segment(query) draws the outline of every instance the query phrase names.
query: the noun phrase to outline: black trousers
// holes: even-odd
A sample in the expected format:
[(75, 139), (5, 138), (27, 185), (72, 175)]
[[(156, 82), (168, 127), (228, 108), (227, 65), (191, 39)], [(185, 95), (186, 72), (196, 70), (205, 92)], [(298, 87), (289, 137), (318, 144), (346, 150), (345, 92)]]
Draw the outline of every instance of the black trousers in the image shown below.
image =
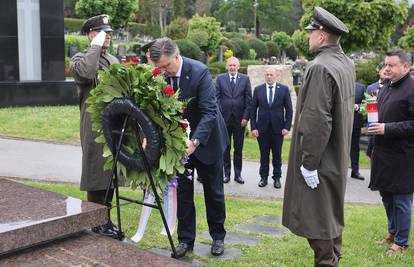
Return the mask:
[(260, 165), (259, 174), (262, 179), (266, 179), (269, 175), (270, 150), (272, 150), (273, 179), (279, 179), (281, 176), (281, 168), (282, 162), (281, 158), (282, 150), (283, 139), (283, 135), (273, 133), (270, 127), (264, 132), (260, 132), (259, 135), (258, 140), (260, 151)]
[(234, 177), (241, 177), (242, 163), (242, 155), (244, 139), (245, 127), (240, 126), (241, 120), (237, 120), (232, 117), (230, 121), (232, 122), (226, 125), (228, 133), (229, 139), (229, 145), (224, 153), (224, 175), (229, 178), (231, 174), (231, 165), (230, 152), (232, 140), (232, 136), (234, 141), (233, 144), (234, 151), (233, 152)]
[(353, 128), (351, 142), (350, 158), (351, 160), (351, 168), (353, 173), (359, 173), (359, 162), (360, 148), (359, 144), (361, 132), (361, 128)]
[[(190, 156), (190, 160), (186, 167), (187, 168), (195, 168), (200, 177), (203, 177), (203, 182), (204, 196), (206, 209), (207, 221), (209, 228), (209, 232), (213, 240), (223, 240), (226, 234), (224, 227), (224, 223), (226, 216), (223, 183), (223, 159), (220, 157), (214, 164), (206, 165), (193, 156)], [(177, 210), (178, 225), (177, 232), (179, 242), (190, 244), (194, 244), (196, 232), (196, 212), (194, 202), (194, 179), (191, 180), (184, 176), (180, 175), (178, 180), (177, 197), (177, 201), (178, 205)]]

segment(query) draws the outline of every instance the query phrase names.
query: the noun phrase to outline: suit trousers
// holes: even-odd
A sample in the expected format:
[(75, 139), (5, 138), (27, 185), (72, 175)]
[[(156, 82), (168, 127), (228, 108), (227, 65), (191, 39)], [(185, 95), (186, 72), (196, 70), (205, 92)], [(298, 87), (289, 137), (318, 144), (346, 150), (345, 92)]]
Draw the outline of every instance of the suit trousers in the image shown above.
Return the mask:
[(350, 152), (351, 166), (352, 172), (358, 174), (359, 172), (359, 163), (360, 147), (359, 145), (361, 132), (361, 128), (353, 128), (351, 142), (351, 148)]
[(394, 242), (401, 246), (408, 246), (409, 241), (409, 237), (412, 220), (412, 213), (413, 193), (406, 194), (402, 194), (380, 191), (384, 207), (386, 211), (388, 222), (388, 232), (394, 236)]
[(236, 120), (232, 115), (230, 121), (226, 126), (228, 132), (229, 140), (229, 144), (230, 144), (227, 148), (224, 153), (224, 175), (229, 178), (231, 174), (231, 164), (230, 153), (232, 137), (233, 137), (233, 160), (234, 174), (235, 178), (237, 177), (241, 177), (242, 163), (242, 155), (244, 139), (245, 127), (240, 126), (241, 120)]
[(281, 176), (281, 168), (282, 162), (281, 158), (282, 150), (283, 139), (283, 135), (273, 133), (270, 127), (264, 132), (260, 132), (259, 135), (258, 140), (260, 151), (260, 166), (259, 173), (261, 178), (268, 179), (269, 173), (270, 150), (272, 150), (273, 179), (279, 179)]
[[(203, 183), (204, 195), (209, 232), (213, 240), (223, 240), (226, 234), (224, 227), (224, 223), (226, 216), (223, 183), (223, 160), (221, 156), (214, 164), (207, 165), (198, 160), (193, 154), (186, 166), (187, 169), (196, 169), (198, 174), (203, 178)], [(177, 202), (178, 203), (177, 212), (178, 223), (177, 232), (179, 242), (190, 244), (194, 244), (196, 232), (196, 212), (194, 202), (194, 179), (190, 179), (180, 174), (178, 181), (177, 196), (178, 197)]]
[(308, 243), (314, 252), (314, 266), (321, 267), (326, 266), (338, 266), (341, 256), (342, 238), (342, 234), (340, 236), (334, 239), (329, 240), (313, 239), (308, 239)]

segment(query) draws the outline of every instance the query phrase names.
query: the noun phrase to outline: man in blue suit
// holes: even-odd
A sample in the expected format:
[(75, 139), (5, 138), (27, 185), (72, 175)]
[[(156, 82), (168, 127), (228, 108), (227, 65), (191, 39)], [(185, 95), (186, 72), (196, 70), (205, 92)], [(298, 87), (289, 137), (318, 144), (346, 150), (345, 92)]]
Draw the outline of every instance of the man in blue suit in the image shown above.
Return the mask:
[(258, 86), (254, 89), (251, 111), (251, 125), (252, 133), (258, 140), (260, 151), (260, 175), (261, 179), (258, 185), (260, 187), (266, 187), (269, 173), (269, 160), (270, 150), (272, 150), (273, 178), (275, 188), (281, 188), (280, 178), (281, 176), (281, 153), (284, 136), (288, 135), (291, 127), (292, 117), (292, 104), (288, 87), (287, 86), (276, 82), (277, 77), (276, 73), (276, 69), (269, 67), (265, 69), (265, 83)]
[[(239, 60), (235, 57), (230, 57), (226, 62), (227, 73), (219, 75), (216, 80), (216, 85), (217, 99), (226, 124), (229, 137), (229, 142), (231, 145), (231, 139), (233, 135), (233, 142), (234, 151), (233, 158), (234, 176), (234, 180), (240, 184), (244, 184), (244, 181), (241, 175), (242, 165), (242, 154), (244, 138), (245, 128), (250, 117), (249, 111), (251, 104), (252, 94), (250, 81), (248, 76), (243, 74), (238, 73), (240, 66)], [(224, 183), (228, 183), (230, 180), (231, 169), (230, 150), (230, 144), (224, 154)]]
[[(179, 50), (175, 42), (168, 38), (161, 38), (156, 40), (150, 49), (150, 58), (166, 77), (167, 81), (177, 90), (179, 88), (179, 99), (189, 101), (183, 117), (189, 121), (191, 131), (187, 151), (189, 161), (186, 168), (196, 169), (198, 173), (203, 179), (203, 184), (208, 226), (213, 242), (211, 248), (211, 253), (217, 256), (224, 253), (224, 240), (226, 233), (224, 227), (225, 215), (225, 203), (223, 185), (223, 154), (228, 145), (228, 137), (225, 124), (217, 103), (214, 84), (207, 67), (198, 61), (180, 56)], [(184, 257), (187, 251), (192, 251), (194, 245), (196, 229), (196, 218), (194, 202), (194, 180), (180, 174), (178, 181), (178, 205), (177, 209), (178, 225), (177, 231), (179, 243), (176, 249), (176, 258)]]
[(365, 93), (365, 89), (364, 85), (360, 83), (356, 83), (355, 90), (354, 118), (352, 134), (351, 141), (351, 148), (350, 152), (351, 166), (352, 171), (351, 172), (351, 178), (359, 179), (360, 180), (366, 179), (360, 175), (359, 170), (359, 162), (360, 148), (359, 143), (360, 141), (361, 129), (363, 125), (363, 117), (360, 111), (360, 106), (362, 102), (365, 98), (364, 93)]

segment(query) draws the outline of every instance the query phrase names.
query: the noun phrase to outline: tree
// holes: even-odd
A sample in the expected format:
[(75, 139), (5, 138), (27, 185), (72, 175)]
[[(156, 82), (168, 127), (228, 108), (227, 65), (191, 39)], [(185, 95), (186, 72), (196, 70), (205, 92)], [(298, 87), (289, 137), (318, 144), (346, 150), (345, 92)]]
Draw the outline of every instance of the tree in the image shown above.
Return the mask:
[(166, 31), (166, 36), (167, 36), (174, 40), (186, 38), (188, 33), (189, 24), (187, 19), (181, 17), (177, 17), (179, 18), (174, 19), (167, 28)]
[(255, 38), (247, 41), (250, 48), (255, 50), (258, 58), (266, 58), (268, 54), (268, 49), (265, 42), (264, 42), (259, 39)]
[(350, 31), (348, 34), (344, 34), (341, 38), (341, 45), (344, 50), (349, 52), (364, 49), (370, 50), (374, 49), (378, 49), (382, 50), (387, 49), (389, 44), (391, 35), (399, 24), (403, 23), (407, 15), (407, 1), (386, 0), (304, 0), (302, 2), (305, 13), (301, 20), (301, 26), (304, 27), (312, 21), (313, 11), (315, 6), (320, 6), (334, 14), (345, 23)]
[(222, 37), (220, 30), (220, 23), (216, 21), (215, 17), (211, 17), (203, 16), (203, 17), (196, 15), (189, 22), (188, 38), (198, 45), (205, 55), (205, 61), (207, 64), (210, 52), (214, 50), (218, 46), (219, 42)]
[(186, 57), (191, 58), (196, 60), (200, 60), (202, 53), (200, 49), (195, 43), (190, 40), (186, 39), (182, 39), (180, 40), (176, 40), (176, 43), (180, 51), (180, 54)]
[(291, 46), (292, 46), (292, 41), (289, 35), (288, 35), (284, 32), (274, 32), (271, 38), (273, 42), (275, 42), (281, 52), (282, 52), (281, 57), (284, 58), (285, 58), (285, 50)]
[(174, 16), (175, 18), (180, 17), (184, 17), (184, 13), (185, 9), (184, 4), (184, 0), (174, 0), (173, 3), (174, 12)]
[(195, 6), (196, 0), (184, 0), (185, 3), (185, 7), (184, 14), (187, 19), (191, 19), (195, 13)]
[[(293, 31), (292, 25), (296, 25), (290, 21), (292, 16), (292, 0), (258, 0), (257, 3), (258, 3), (256, 11), (256, 24), (258, 29), (257, 34), (259, 34), (262, 30), (269, 33), (273, 32), (274, 30)], [(252, 0), (228, 0), (223, 2), (219, 5), (215, 4), (215, 8), (220, 7), (213, 15), (220, 20), (224, 25), (228, 25), (228, 22), (232, 20), (236, 23), (237, 27), (253, 29), (255, 24), (254, 19), (254, 9)]]
[(79, 0), (76, 4), (75, 9), (78, 16), (82, 18), (87, 18), (101, 14), (108, 14), (111, 19), (111, 25), (115, 28), (119, 28), (127, 25), (128, 21), (133, 17), (135, 13), (138, 9), (138, 5), (136, 0), (120, 0), (116, 1), (110, 0)]
[(397, 45), (406, 50), (413, 51), (414, 49), (414, 26), (412, 26), (408, 28), (407, 29), (399, 40)]
[(309, 51), (309, 47), (307, 34), (305, 31), (297, 30), (291, 35), (292, 42), (294, 46), (297, 51), (308, 59), (310, 59), (313, 57), (311, 53)]

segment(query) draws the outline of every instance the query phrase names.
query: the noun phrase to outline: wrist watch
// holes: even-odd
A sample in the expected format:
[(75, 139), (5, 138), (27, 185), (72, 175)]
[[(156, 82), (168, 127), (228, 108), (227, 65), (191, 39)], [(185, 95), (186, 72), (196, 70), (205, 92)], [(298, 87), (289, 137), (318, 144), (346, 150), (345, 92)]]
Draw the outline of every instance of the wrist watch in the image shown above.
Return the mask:
[(191, 141), (195, 147), (197, 147), (201, 144), (200, 143), (199, 139), (191, 139)]

